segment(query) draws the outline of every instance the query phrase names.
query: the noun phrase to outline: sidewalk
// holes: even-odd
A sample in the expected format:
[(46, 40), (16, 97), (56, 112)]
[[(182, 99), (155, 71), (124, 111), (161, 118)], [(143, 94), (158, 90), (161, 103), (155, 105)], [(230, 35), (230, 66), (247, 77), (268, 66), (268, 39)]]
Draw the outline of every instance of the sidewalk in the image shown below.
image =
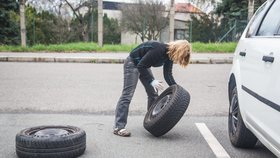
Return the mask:
[[(66, 62), (89, 63), (123, 63), (125, 58), (128, 56), (128, 52), (122, 52), (114, 53), (110, 52), (98, 53), (84, 53), (86, 52), (78, 53), (48, 53), (42, 52), (38, 53), (28, 52), (22, 52), (18, 53), (12, 52), (0, 52), (0, 62)], [(191, 59), (191, 63), (194, 64), (231, 64), (232, 62), (233, 57), (233, 53), (193, 53)]]

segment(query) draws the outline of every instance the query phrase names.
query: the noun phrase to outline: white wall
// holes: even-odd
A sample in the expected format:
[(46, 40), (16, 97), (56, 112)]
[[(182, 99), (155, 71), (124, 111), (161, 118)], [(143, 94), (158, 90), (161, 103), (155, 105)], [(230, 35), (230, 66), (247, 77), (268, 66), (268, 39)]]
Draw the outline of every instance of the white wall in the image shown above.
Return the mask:
[(103, 13), (104, 15), (106, 13), (109, 18), (111, 18), (118, 19), (120, 23), (122, 13), (121, 12), (120, 10), (105, 10), (104, 8)]
[[(141, 38), (134, 33), (128, 32), (122, 32), (121, 35), (121, 44), (138, 44), (142, 43)], [(103, 14), (105, 14), (106, 13), (109, 18), (119, 19), (117, 20), (120, 22), (121, 22), (121, 18), (122, 14), (120, 10), (103, 10)]]
[(135, 34), (134, 33), (126, 32), (122, 32), (121, 35), (121, 44), (138, 44), (142, 43), (141, 38)]

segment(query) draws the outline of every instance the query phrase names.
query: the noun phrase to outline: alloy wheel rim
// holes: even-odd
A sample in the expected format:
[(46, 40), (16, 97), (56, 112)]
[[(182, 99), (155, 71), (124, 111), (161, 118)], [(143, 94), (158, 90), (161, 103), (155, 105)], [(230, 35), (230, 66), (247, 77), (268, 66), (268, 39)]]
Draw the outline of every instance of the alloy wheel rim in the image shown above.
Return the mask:
[(229, 117), (230, 128), (231, 126), (230, 130), (232, 131), (230, 131), (234, 136), (237, 130), (237, 126), (239, 119), (238, 121), (239, 109), (237, 94), (234, 94), (232, 97), (231, 103), (230, 106), (229, 115), (230, 119)]
[(75, 129), (73, 129), (70, 127), (53, 126), (48, 126), (50, 127), (46, 127), (34, 128), (29, 130), (25, 132), (26, 134), (27, 135), (38, 138), (42, 138), (59, 137), (64, 137), (72, 134), (75, 133)]
[(170, 101), (171, 99), (171, 95), (167, 95), (161, 99), (156, 105), (152, 112), (152, 116), (155, 116), (159, 114), (166, 106)]

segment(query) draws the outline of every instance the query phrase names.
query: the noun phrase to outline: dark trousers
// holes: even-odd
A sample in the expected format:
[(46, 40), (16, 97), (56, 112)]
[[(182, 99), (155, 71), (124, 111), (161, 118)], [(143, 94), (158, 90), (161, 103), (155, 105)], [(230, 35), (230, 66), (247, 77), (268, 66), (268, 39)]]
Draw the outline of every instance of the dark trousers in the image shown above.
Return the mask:
[[(154, 89), (149, 82), (142, 78), (137, 68), (130, 57), (127, 57), (124, 64), (124, 82), (122, 94), (117, 104), (115, 114), (115, 128), (125, 128), (127, 121), (129, 106), (135, 91), (137, 85), (138, 79), (139, 78), (145, 88), (148, 98), (148, 107), (146, 108), (149, 108), (153, 102), (158, 96), (157, 92)], [(149, 70), (149, 71), (152, 76), (152, 73), (150, 69)]]

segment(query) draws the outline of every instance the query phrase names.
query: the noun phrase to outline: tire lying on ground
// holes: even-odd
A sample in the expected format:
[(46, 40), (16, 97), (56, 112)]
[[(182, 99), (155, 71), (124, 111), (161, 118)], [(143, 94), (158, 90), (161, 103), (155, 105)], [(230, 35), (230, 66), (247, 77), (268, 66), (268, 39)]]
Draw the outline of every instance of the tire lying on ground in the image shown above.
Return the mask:
[(174, 127), (184, 114), (189, 104), (190, 100), (190, 95), (185, 89), (178, 85), (172, 85), (163, 92), (157, 99), (150, 108), (146, 114), (143, 125), (145, 126), (143, 127), (153, 135), (157, 137), (161, 136), (165, 134)]
[(19, 158), (72, 158), (77, 157), (83, 154), (86, 148), (86, 135), (85, 131), (77, 127), (71, 126), (38, 126), (36, 127), (28, 128), (21, 131), (16, 135), (16, 153)]

